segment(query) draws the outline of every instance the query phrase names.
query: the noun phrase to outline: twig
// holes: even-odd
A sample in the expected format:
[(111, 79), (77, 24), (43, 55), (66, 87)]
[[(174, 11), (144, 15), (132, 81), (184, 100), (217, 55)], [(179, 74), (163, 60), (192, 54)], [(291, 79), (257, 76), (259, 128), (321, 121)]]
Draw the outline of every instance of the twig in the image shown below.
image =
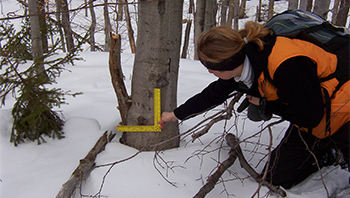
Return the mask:
[(260, 184), (261, 184), (267, 187), (274, 192), (275, 192), (282, 196), (282, 197), (286, 197), (286, 192), (281, 189), (262, 179), (258, 173), (250, 166), (246, 160), (238, 143), (239, 143), (238, 140), (233, 134), (230, 133), (226, 135), (226, 140), (231, 149), (232, 152), (236, 153), (237, 156), (240, 162), (242, 168), (244, 168), (252, 178)]
[(232, 113), (234, 104), (238, 102), (239, 100), (243, 95), (244, 94), (240, 92), (232, 99), (227, 108), (217, 113), (216, 115), (223, 114), (225, 115), (217, 116), (210, 121), (203, 130), (199, 132), (192, 135), (193, 140), (192, 141), (192, 142), (196, 139), (207, 133), (212, 126), (216, 123), (222, 120), (228, 120), (232, 117)]

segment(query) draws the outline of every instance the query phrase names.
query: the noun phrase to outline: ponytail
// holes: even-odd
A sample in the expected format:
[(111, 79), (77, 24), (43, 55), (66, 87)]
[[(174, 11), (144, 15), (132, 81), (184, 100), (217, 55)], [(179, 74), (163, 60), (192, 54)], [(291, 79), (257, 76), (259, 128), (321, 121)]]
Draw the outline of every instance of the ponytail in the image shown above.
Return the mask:
[(256, 22), (246, 22), (244, 29), (237, 31), (229, 27), (225, 26), (214, 27), (208, 31), (202, 33), (199, 37), (197, 43), (197, 49), (198, 55), (201, 60), (214, 63), (218, 63), (222, 61), (231, 57), (237, 53), (245, 46), (247, 42), (252, 42), (258, 45), (260, 50), (264, 50), (264, 42), (261, 40), (270, 33), (270, 30), (262, 25)]

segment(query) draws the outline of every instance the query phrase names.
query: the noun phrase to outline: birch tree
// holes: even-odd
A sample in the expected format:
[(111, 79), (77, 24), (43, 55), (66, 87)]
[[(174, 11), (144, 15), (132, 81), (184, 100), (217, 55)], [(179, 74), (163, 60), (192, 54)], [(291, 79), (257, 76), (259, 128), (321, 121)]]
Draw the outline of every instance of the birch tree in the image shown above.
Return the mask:
[[(183, 0), (165, 0), (153, 2), (143, 2), (138, 5), (138, 34), (136, 45), (137, 47), (135, 55), (133, 75), (131, 90), (131, 97), (132, 103), (128, 111), (127, 120), (127, 125), (153, 125), (153, 88), (161, 88), (161, 107), (162, 111), (173, 111), (177, 106), (177, 82), (180, 54), (180, 50), (182, 26), (182, 20)], [(175, 137), (179, 134), (178, 124), (174, 122), (170, 122), (159, 132), (124, 132), (120, 140), (120, 142), (138, 149), (149, 150), (160, 150), (173, 148), (179, 146), (179, 137)], [(168, 139), (172, 139), (166, 144), (162, 144), (162, 146), (150, 148), (149, 146)]]

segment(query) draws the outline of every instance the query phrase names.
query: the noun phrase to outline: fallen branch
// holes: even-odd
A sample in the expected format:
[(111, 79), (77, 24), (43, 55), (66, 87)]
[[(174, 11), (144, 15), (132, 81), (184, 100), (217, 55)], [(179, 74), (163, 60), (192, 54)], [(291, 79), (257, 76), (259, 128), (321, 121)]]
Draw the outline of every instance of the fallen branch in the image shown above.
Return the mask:
[(56, 197), (57, 198), (68, 198), (72, 196), (72, 195), (83, 179), (88, 177), (90, 173), (94, 168), (96, 156), (105, 149), (106, 144), (111, 141), (114, 137), (116, 133), (109, 133), (106, 131), (99, 139), (94, 146), (89, 152), (84, 159), (81, 159), (79, 165), (74, 171), (67, 182), (63, 184), (61, 188)]

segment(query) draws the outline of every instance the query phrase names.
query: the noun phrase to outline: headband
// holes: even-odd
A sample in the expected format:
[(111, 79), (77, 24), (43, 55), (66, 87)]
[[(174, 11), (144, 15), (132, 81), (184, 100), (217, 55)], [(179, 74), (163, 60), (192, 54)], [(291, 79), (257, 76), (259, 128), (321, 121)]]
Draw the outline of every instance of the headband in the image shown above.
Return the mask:
[(245, 57), (245, 53), (244, 51), (245, 47), (240, 50), (240, 51), (229, 58), (222, 61), (218, 63), (214, 63), (202, 60), (199, 56), (199, 59), (201, 62), (207, 69), (219, 71), (227, 71), (232, 70), (244, 63)]

